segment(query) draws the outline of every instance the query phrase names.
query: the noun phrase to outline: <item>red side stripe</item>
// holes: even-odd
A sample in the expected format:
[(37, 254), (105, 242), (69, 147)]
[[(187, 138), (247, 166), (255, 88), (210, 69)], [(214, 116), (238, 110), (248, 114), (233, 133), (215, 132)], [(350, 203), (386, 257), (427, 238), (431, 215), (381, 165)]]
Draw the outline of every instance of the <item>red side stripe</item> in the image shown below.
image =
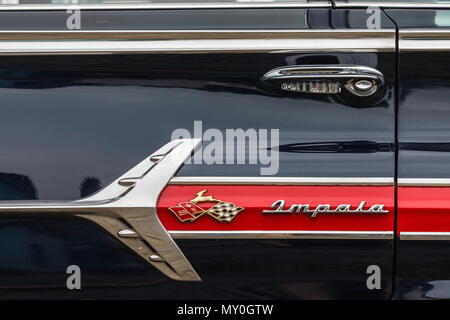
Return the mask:
[[(158, 204), (158, 214), (163, 225), (170, 231), (182, 230), (223, 231), (241, 230), (322, 231), (394, 231), (394, 186), (291, 186), (215, 185), (211, 186), (199, 185), (170, 185), (163, 191)], [(206, 195), (211, 195), (216, 199), (233, 203), (237, 207), (244, 207), (243, 211), (238, 213), (231, 222), (219, 222), (207, 215), (203, 215), (193, 222), (181, 222), (168, 208), (193, 199), (198, 192), (208, 188)], [(320, 204), (330, 204), (332, 209), (341, 204), (350, 204), (354, 210), (363, 201), (367, 201), (364, 210), (375, 204), (383, 204), (390, 213), (331, 214), (319, 213), (315, 219), (306, 214), (298, 213), (279, 215), (262, 214), (262, 210), (269, 209), (272, 203), (277, 200), (286, 200), (286, 210), (293, 204), (308, 204), (314, 207)], [(203, 203), (198, 205), (205, 209), (215, 204)]]
[(398, 226), (397, 231), (400, 232), (450, 232), (450, 188), (446, 187), (398, 187)]

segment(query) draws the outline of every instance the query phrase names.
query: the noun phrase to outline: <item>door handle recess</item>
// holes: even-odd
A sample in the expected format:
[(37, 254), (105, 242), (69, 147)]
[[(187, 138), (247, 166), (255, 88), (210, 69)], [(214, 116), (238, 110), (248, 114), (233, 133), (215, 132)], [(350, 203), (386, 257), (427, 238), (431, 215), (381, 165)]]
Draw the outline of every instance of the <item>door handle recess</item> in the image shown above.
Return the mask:
[(160, 222), (157, 215), (157, 199), (171, 178), (201, 143), (201, 139), (178, 139), (170, 142), (165, 145), (124, 174), (108, 186), (91, 196), (75, 201), (52, 202), (44, 201), (0, 201), (0, 216), (34, 215), (35, 217), (53, 215), (63, 217), (71, 216), (85, 218), (100, 226), (171, 279), (185, 281), (201, 281), (199, 276)]
[(297, 65), (286, 67), (281, 67), (273, 69), (265, 74), (262, 78), (263, 81), (276, 91), (282, 91), (294, 93), (338, 94), (338, 95), (346, 91), (357, 97), (370, 97), (381, 91), (384, 85), (384, 77), (382, 73), (375, 69), (366, 66), (331, 64), (329, 65)]

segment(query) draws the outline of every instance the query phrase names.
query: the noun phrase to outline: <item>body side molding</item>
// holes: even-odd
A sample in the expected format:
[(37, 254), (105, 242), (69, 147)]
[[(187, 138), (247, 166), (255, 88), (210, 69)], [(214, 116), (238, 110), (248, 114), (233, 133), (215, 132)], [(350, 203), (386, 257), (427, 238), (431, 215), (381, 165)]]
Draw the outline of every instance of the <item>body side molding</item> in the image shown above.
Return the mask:
[(399, 52), (444, 52), (450, 50), (450, 30), (446, 28), (436, 28), (432, 29), (428, 28), (422, 29), (411, 29), (399, 30)]
[(450, 179), (446, 178), (399, 178), (398, 181), (398, 186), (422, 186), (439, 187), (443, 187), (450, 186)]
[(340, 30), (324, 30), (193, 30), (178, 30), (102, 31), (28, 31), (14, 30), (0, 31), (0, 55), (12, 56), (16, 55), (57, 54), (151, 54), (174, 53), (244, 53), (267, 52), (339, 52), (395, 52), (395, 29), (371, 30), (364, 29)]
[(189, 176), (178, 176), (172, 178), (168, 184), (191, 185), (197, 184), (224, 185), (230, 184), (234, 185), (238, 184), (239, 185), (372, 185), (389, 186), (394, 185), (394, 179), (390, 177), (310, 177), (239, 177)]
[(447, 241), (450, 240), (450, 232), (400, 232), (400, 240), (437, 240), (435, 241), (443, 240)]
[(123, 175), (111, 184), (90, 197), (75, 201), (59, 202), (37, 201), (0, 201), (0, 216), (4, 217), (30, 214), (35, 215), (75, 216), (90, 220), (104, 229), (171, 279), (186, 281), (202, 281), (158, 219), (156, 205), (160, 194), (170, 179), (182, 165), (200, 143), (200, 139), (178, 139), (168, 143)]
[(388, 240), (393, 239), (394, 235), (393, 231), (314, 231), (282, 231), (278, 230), (268, 231), (254, 231), (250, 230), (240, 231), (194, 231), (179, 230), (175, 231), (169, 231), (169, 234), (175, 239), (355, 239), (386, 239)]

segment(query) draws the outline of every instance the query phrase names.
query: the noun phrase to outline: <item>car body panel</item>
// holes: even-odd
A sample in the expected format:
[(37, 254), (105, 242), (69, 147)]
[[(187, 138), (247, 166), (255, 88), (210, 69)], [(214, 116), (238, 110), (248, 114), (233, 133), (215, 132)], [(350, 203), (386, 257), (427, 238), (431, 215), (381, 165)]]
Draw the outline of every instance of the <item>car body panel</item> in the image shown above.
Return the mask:
[(449, 188), (448, 179), (449, 151), (447, 147), (450, 136), (448, 121), (449, 75), (446, 71), (450, 62), (449, 57), (450, 47), (448, 21), (450, 9), (412, 9), (386, 9), (387, 14), (395, 21), (399, 29), (399, 76), (398, 127), (399, 155), (398, 162), (397, 235), (396, 290), (395, 299), (427, 299), (448, 298), (448, 238), (446, 234), (449, 230), (448, 220), (450, 207), (448, 201)]
[[(186, 186), (169, 185), (160, 199), (161, 222), (172, 232), (186, 227), (178, 221), (167, 222), (161, 215), (169, 215), (167, 208), (191, 199), (204, 188), (220, 199), (248, 207), (228, 224), (230, 229), (261, 230), (263, 224), (279, 231), (324, 232), (319, 238), (236, 238), (176, 239), (178, 246), (202, 278), (200, 283), (169, 280), (89, 221), (30, 217), (4, 220), (0, 233), (7, 235), (24, 256), (20, 259), (9, 255), (9, 249), (3, 249), (4, 270), (26, 272), (26, 279), (10, 278), (3, 287), (2, 298), (32, 298), (37, 296), (36, 287), (45, 292), (44, 298), (120, 298), (193, 298), (388, 299), (392, 294), (394, 242), (395, 112), (395, 26), (386, 15), (382, 15), (382, 30), (366, 30), (366, 11), (323, 8), (305, 9), (277, 9), (276, 19), (269, 19), (275, 12), (260, 9), (193, 10), (127, 11), (117, 19), (119, 12), (88, 11), (85, 33), (26, 32), (36, 20), (17, 19), (14, 13), (1, 22), (0, 39), (18, 39), (0, 47), (0, 81), (2, 149), (0, 185), (5, 185), (1, 200), (70, 200), (91, 195), (173, 138), (174, 129), (182, 129), (209, 143), (204, 134), (209, 128), (225, 132), (229, 129), (279, 130), (279, 143), (261, 148), (279, 155), (279, 166), (269, 178), (302, 178), (305, 185), (292, 186), (287, 179), (277, 185), (256, 182), (251, 186), (240, 183)], [(332, 96), (311, 94), (288, 96), (268, 91), (261, 77), (273, 68), (296, 65), (337, 65), (366, 65), (384, 74), (386, 93), (381, 101), (372, 105), (346, 104)], [(278, 199), (316, 206), (321, 204), (358, 206), (362, 202), (384, 205), (389, 212), (378, 216), (351, 213), (343, 216), (320, 215), (312, 220), (307, 216), (297, 216), (298, 222), (271, 222), (285, 217), (273, 217), (266, 223), (260, 212)], [(261, 177), (263, 163), (223, 164), (195, 164), (195, 159), (204, 157), (205, 148), (193, 154), (193, 162), (184, 165), (174, 178)], [(82, 290), (66, 293), (67, 264), (78, 264), (85, 275)], [(64, 12), (49, 11), (37, 31), (64, 30)], [(330, 238), (325, 234), (334, 231), (380, 231), (389, 233), (373, 238)], [(226, 225), (204, 216), (191, 224), (197, 231), (222, 230)], [(367, 287), (368, 266), (377, 265), (382, 271), (381, 289), (372, 290)], [(103, 32), (109, 38), (106, 45), (98, 45)], [(371, 179), (387, 179), (384, 186), (373, 184)], [(114, 257), (124, 263), (111, 271)], [(331, 186), (320, 185), (320, 179), (334, 181)], [(248, 160), (251, 152), (246, 149), (239, 154)], [(347, 178), (361, 179), (348, 186)], [(134, 30), (120, 32), (125, 24)], [(37, 45), (29, 40), (34, 37), (41, 38)], [(89, 240), (94, 229), (98, 239)], [(52, 268), (53, 255), (60, 255)], [(250, 219), (262, 225), (251, 227)], [(107, 17), (108, 24), (98, 24)], [(170, 194), (178, 188), (184, 192)], [(17, 184), (17, 176), (24, 178)]]

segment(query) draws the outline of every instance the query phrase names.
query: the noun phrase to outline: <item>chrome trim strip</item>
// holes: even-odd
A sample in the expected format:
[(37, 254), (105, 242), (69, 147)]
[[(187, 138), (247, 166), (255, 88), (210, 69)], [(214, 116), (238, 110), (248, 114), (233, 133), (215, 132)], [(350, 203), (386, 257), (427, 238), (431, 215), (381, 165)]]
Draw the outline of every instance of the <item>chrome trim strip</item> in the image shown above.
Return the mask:
[[(394, 29), (387, 30), (355, 30), (347, 32), (324, 30), (311, 31), (307, 30), (300, 31), (296, 30), (226, 30), (198, 31), (194, 30), (178, 31), (147, 31), (133, 32), (129, 31), (121, 32), (113, 31), (53, 32), (26, 32), (12, 31), (0, 32), (0, 39), (8, 41), (0, 41), (0, 55), (72, 54), (102, 54), (125, 53), (198, 53), (221, 52), (317, 52), (325, 51), (344, 52), (395, 52), (395, 34)], [(36, 41), (39, 37), (46, 40)]]
[[(118, 240), (171, 279), (183, 281), (201, 281), (200, 277), (173, 240), (159, 220), (157, 213), (157, 200), (170, 179), (201, 144), (201, 139), (178, 139), (171, 141), (160, 148), (103, 189), (88, 197), (73, 201), (28, 201), (24, 200), (10, 201), (0, 201), (0, 217), (6, 218), (23, 214), (32, 215), (37, 218), (51, 215), (55, 217), (78, 217), (92, 221)], [(130, 184), (130, 180), (135, 182)], [(133, 231), (135, 235), (131, 236)]]
[(68, 9), (93, 10), (183, 10), (190, 9), (194, 10), (201, 9), (239, 9), (290, 8), (324, 8), (331, 7), (331, 3), (327, 1), (321, 2), (303, 3), (283, 2), (285, 3), (276, 2), (266, 3), (268, 2), (254, 3), (250, 2), (232, 3), (146, 3), (124, 4), (39, 4), (0, 5), (0, 11), (55, 11), (59, 10), (64, 11)]
[(400, 38), (407, 39), (413, 39), (434, 38), (438, 38), (438, 39), (443, 37), (448, 38), (450, 37), (450, 29), (446, 28), (415, 28), (411, 29), (401, 29), (400, 32)]
[(353, 40), (361, 38), (391, 39), (395, 39), (395, 29), (383, 29), (379, 30), (359, 29), (345, 29), (341, 30), (329, 29), (317, 29), (313, 30), (303, 29), (227, 29), (216, 29), (200, 30), (192, 29), (190, 30), (0, 30), (0, 40), (68, 40), (72, 39), (77, 40), (192, 40), (225, 39), (296, 39), (300, 38), (311, 39), (317, 38), (336, 39), (348, 39)]
[(394, 233), (391, 231), (168, 231), (172, 238), (177, 239), (385, 239), (389, 240), (394, 238)]
[[(400, 240), (450, 240), (450, 232), (400, 232)], [(170, 231), (169, 234), (171, 234)]]
[[(180, 10), (219, 9), (262, 9), (269, 8), (273, 9), (278, 8), (332, 8), (331, 3), (327, 1), (321, 2), (302, 3), (282, 2), (268, 2), (254, 3), (250, 2), (230, 3), (157, 3), (113, 4), (40, 4), (0, 5), (0, 11), (63, 11), (75, 8), (82, 10)], [(380, 2), (376, 3), (367, 1), (349, 3), (345, 2), (335, 2), (335, 8), (365, 8), (369, 7), (392, 8), (429, 9), (443, 9), (450, 8), (450, 3), (422, 3), (400, 2)]]
[(330, 39), (308, 39), (315, 44), (306, 43), (300, 39), (292, 39), (280, 40), (268, 39), (266, 40), (202, 40), (158, 41), (129, 41), (125, 42), (113, 41), (91, 41), (87, 42), (75, 41), (53, 42), (18, 42), (0, 43), (0, 55), (25, 55), (48, 54), (102, 54), (125, 53), (214, 53), (271, 52), (315, 52), (328, 51), (332, 50), (336, 52), (376, 52), (393, 51), (395, 48), (389, 46), (388, 41), (380, 41), (368, 39), (361, 41), (344, 40), (338, 41), (330, 41)]
[(305, 185), (363, 185), (386, 186), (390, 186), (394, 185), (394, 179), (389, 177), (371, 178), (373, 177), (365, 178), (346, 178), (314, 177), (215, 177), (207, 176), (203, 177), (197, 176), (180, 176), (174, 177), (169, 181), (169, 184), (176, 184), (191, 185), (200, 184), (223, 185)]
[(450, 40), (401, 40), (400, 38), (399, 45), (399, 52), (424, 51), (450, 51)]
[[(233, 3), (163, 3), (110, 4), (40, 4), (0, 5), (0, 11), (64, 11), (68, 9), (76, 8), (82, 10), (175, 10), (185, 10), (190, 9), (194, 10), (203, 9), (244, 9), (287, 8), (331, 8), (331, 3), (327, 1), (321, 2), (301, 3), (283, 2), (285, 3), (276, 2), (266, 3), (268, 2), (254, 3), (249, 2)], [(400, 2), (380, 2), (376, 3), (367, 1), (362, 2), (351, 2), (353, 3), (339, 2), (334, 3), (336, 8), (365, 8), (369, 7), (392, 8), (429, 9), (443, 9), (450, 8), (450, 3), (422, 3)]]
[(398, 187), (399, 186), (420, 186), (439, 187), (450, 187), (450, 179), (442, 178), (399, 178), (397, 182)]
[(440, 29), (408, 29), (399, 31), (399, 52), (418, 51), (450, 51), (450, 29), (438, 28)]
[(397, 8), (420, 9), (443, 9), (450, 8), (450, 3), (425, 3), (427, 2), (422, 3), (402, 2), (376, 2), (363, 1), (359, 2), (354, 2), (350, 3), (346, 2), (335, 2), (335, 8), (365, 8), (369, 7), (390, 8)]

